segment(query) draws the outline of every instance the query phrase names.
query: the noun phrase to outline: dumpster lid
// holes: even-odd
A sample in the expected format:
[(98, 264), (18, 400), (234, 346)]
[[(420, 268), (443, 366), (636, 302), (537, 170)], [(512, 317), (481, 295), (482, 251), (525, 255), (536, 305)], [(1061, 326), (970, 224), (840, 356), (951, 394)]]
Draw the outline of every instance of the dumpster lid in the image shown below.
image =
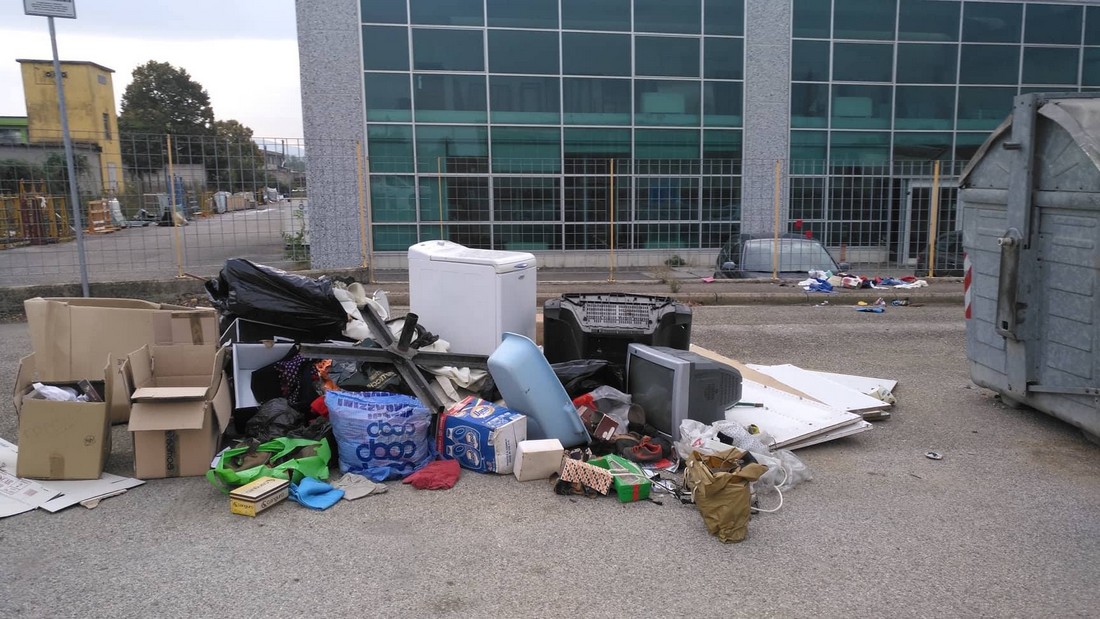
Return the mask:
[[(1096, 167), (1100, 171), (1100, 98), (1050, 98), (1038, 108), (1037, 112), (1053, 121), (1063, 128), (1079, 146)], [(971, 171), (983, 160), (990, 147), (1000, 136), (1011, 128), (1013, 115), (1009, 115), (990, 135), (967, 164), (959, 179), (960, 186), (965, 184)]]

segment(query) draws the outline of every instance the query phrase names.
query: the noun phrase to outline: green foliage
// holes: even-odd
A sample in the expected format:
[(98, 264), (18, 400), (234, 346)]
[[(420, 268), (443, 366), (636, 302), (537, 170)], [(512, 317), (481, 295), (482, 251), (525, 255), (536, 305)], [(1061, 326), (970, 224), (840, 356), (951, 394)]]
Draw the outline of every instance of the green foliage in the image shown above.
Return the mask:
[[(131, 134), (210, 135), (213, 131), (214, 117), (207, 91), (198, 83), (194, 81), (185, 69), (175, 67), (170, 64), (151, 60), (133, 70), (133, 80), (123, 92), (119, 122), (120, 133)], [(166, 142), (162, 139), (133, 139), (123, 141), (123, 158), (126, 165), (134, 171), (141, 173), (162, 168), (167, 161)], [(175, 162), (183, 164), (200, 163), (203, 159), (202, 153), (176, 147), (173, 154)]]
[(253, 133), (252, 129), (235, 120), (213, 122), (214, 137), (210, 147), (203, 149), (206, 155), (205, 162), (208, 180), (219, 190), (234, 192), (239, 191), (251, 191), (268, 184), (264, 167), (264, 158), (261, 149), (252, 141)]
[(285, 254), (288, 260), (296, 262), (307, 262), (309, 259), (309, 246), (306, 242), (306, 232), (305, 211), (300, 208), (294, 210), (293, 217), (295, 221), (294, 225), (295, 229), (293, 232), (285, 230), (282, 234), (284, 240)]

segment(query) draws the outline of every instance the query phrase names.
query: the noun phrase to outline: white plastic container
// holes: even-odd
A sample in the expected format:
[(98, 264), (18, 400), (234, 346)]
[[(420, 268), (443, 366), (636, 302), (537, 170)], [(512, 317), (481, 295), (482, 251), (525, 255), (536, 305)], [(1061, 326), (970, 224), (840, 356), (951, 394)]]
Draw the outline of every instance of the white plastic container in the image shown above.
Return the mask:
[(448, 241), (438, 240), (419, 243), (408, 248), (410, 310), (419, 316), (419, 324), (451, 344), (451, 352), (469, 354), (489, 355), (498, 347), (505, 332), (519, 333), (534, 340), (535, 332), (537, 274), (535, 257), (531, 253), (473, 249)]

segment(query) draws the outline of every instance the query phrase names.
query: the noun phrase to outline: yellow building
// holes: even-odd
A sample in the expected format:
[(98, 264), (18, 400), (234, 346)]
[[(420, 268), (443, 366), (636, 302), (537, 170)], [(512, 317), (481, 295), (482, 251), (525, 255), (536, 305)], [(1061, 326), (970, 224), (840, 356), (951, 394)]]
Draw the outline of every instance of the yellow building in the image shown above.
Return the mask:
[[(61, 67), (70, 133), (73, 143), (93, 144), (99, 148), (100, 177), (104, 194), (118, 194), (123, 188), (122, 162), (112, 77), (112, 69), (87, 61), (61, 61)], [(61, 144), (63, 140), (52, 60), (17, 59), (21, 66), (28, 121), (28, 141), (32, 144)]]

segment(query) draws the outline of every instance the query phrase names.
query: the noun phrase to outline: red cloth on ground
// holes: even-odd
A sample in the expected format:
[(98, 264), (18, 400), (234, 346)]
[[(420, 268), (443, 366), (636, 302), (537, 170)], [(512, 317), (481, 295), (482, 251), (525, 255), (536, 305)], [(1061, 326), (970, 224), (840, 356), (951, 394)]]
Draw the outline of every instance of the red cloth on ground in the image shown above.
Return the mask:
[(437, 460), (431, 462), (419, 470), (406, 477), (403, 482), (419, 489), (427, 489), (434, 490), (451, 488), (457, 483), (460, 473), (460, 468), (458, 460)]
[(328, 416), (328, 411), (324, 396), (322, 394), (312, 402), (310, 407), (312, 412), (320, 416)]

